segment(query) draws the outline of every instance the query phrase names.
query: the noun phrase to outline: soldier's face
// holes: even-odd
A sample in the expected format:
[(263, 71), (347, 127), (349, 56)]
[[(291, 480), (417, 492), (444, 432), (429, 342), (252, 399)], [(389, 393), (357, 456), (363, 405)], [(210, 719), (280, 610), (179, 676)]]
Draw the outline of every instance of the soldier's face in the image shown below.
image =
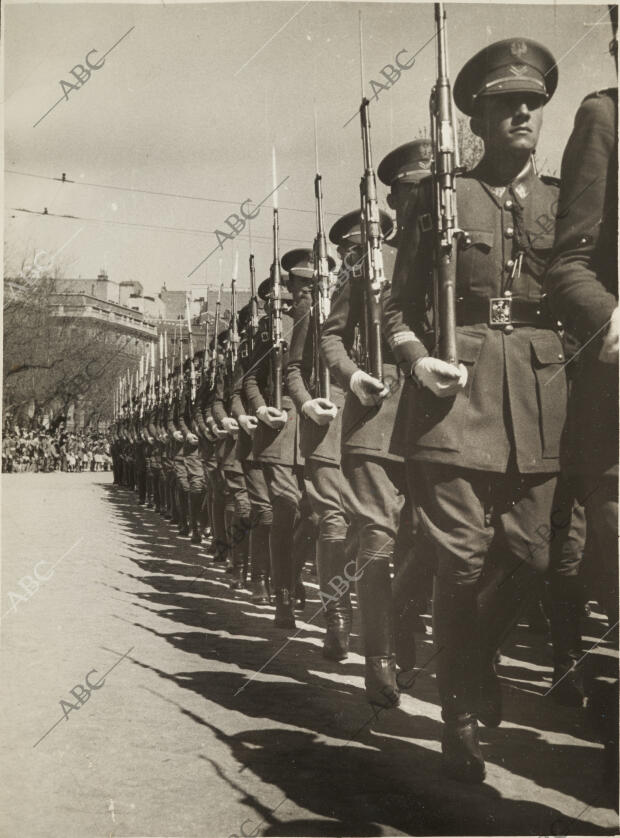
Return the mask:
[(544, 100), (539, 95), (519, 93), (485, 97), (481, 102), (480, 114), (472, 120), (472, 130), (482, 138), (485, 144), (485, 150), (524, 151), (532, 151), (536, 148), (541, 128)]

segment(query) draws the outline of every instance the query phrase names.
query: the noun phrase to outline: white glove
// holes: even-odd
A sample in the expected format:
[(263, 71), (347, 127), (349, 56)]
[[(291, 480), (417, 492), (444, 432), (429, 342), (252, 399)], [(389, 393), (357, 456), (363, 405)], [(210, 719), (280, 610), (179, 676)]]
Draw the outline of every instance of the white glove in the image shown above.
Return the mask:
[(619, 353), (620, 319), (619, 308), (616, 307), (612, 315), (607, 333), (603, 341), (602, 347), (599, 354), (599, 361), (610, 364), (614, 363), (618, 363)]
[(318, 425), (323, 426), (329, 424), (337, 415), (337, 406), (325, 398), (316, 398), (306, 401), (302, 406), (302, 413)]
[(286, 424), (288, 417), (286, 411), (280, 411), (276, 408), (263, 405), (256, 410), (256, 415), (259, 420), (273, 429), (280, 429)]
[(197, 445), (199, 441), (198, 437), (192, 432), (188, 432), (186, 439), (187, 442), (193, 445)]
[(239, 426), (236, 419), (232, 417), (225, 417), (221, 423), (224, 430), (233, 435), (237, 434), (239, 430)]
[(437, 358), (428, 356), (419, 360), (414, 366), (414, 374), (419, 383), (431, 390), (436, 397), (447, 398), (455, 395), (458, 391), (465, 388), (467, 381), (467, 368), (462, 364), (454, 365)]
[(217, 439), (222, 439), (228, 436), (228, 431), (225, 430), (218, 427), (214, 427), (214, 433)]
[(175, 430), (173, 434), (174, 439), (180, 442), (184, 441), (184, 439), (183, 435), (181, 431)]
[(245, 415), (239, 415), (238, 422), (240, 426), (249, 436), (253, 436), (255, 431), (258, 426), (258, 421), (255, 416)]
[(356, 370), (351, 377), (349, 384), (350, 389), (356, 396), (363, 406), (368, 406), (379, 405), (388, 394), (389, 390), (384, 386), (382, 382), (361, 370)]

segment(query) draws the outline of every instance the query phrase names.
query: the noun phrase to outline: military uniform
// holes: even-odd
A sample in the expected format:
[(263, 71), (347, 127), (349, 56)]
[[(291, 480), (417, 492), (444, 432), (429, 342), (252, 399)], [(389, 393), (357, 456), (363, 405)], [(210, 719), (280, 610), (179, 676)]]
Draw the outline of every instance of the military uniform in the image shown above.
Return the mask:
[[(569, 426), (565, 461), (567, 473), (577, 480), (579, 493), (585, 503), (587, 523), (587, 544), (593, 593), (606, 611), (611, 626), (618, 623), (618, 364), (601, 362), (599, 355), (607, 325), (618, 305), (617, 242), (618, 194), (617, 169), (618, 89), (609, 89), (586, 97), (576, 115), (574, 128), (563, 155), (562, 175), (553, 258), (545, 280), (551, 308), (580, 343), (580, 347), (569, 368), (572, 386), (569, 402)], [(579, 598), (578, 579), (560, 578), (554, 605), (564, 622), (563, 633), (556, 632), (559, 648), (554, 636), (555, 677), (557, 681), (581, 650), (578, 604)], [(607, 753), (609, 774), (617, 795), (618, 721), (618, 680), (608, 686), (602, 701), (590, 696), (591, 703), (602, 718), (601, 730)], [(574, 677), (571, 673), (559, 689)]]
[[(477, 741), (477, 717), (494, 726), (501, 720), (501, 694), (493, 663), (496, 649), (515, 620), (533, 586), (531, 566), (545, 571), (550, 550), (539, 534), (548, 530), (556, 487), (567, 394), (563, 347), (556, 324), (544, 307), (541, 285), (552, 242), (552, 231), (540, 232), (539, 219), (550, 217), (559, 186), (536, 176), (527, 148), (519, 144), (512, 159), (524, 168), (509, 182), (502, 182), (486, 155), (475, 169), (456, 179), (456, 198), (462, 235), (457, 258), (456, 287), (457, 355), (467, 371), (467, 384), (453, 396), (439, 399), (429, 388), (408, 386), (413, 395), (408, 418), (407, 454), (412, 483), (423, 524), (434, 545), (438, 564), (433, 611), (434, 638), (437, 650), (438, 682), (444, 722), (444, 767), (454, 777), (476, 782), (484, 778), (484, 763)], [(425, 337), (433, 259), (432, 184), (425, 183), (413, 201), (399, 250), (391, 292), (384, 301), (384, 327), (398, 363), (410, 382), (414, 366), (430, 353)], [(557, 80), (557, 65), (548, 50), (530, 40), (498, 42), (479, 52), (461, 71), (454, 87), (456, 104), (468, 115), (484, 114), (485, 97), (518, 94), (508, 119), (519, 125), (526, 119), (522, 103), (536, 101), (537, 108), (553, 94)], [(481, 576), (494, 536), (501, 537), (512, 567), (499, 582), (492, 580), (479, 602)]]
[[(366, 694), (371, 703), (389, 707), (398, 702), (398, 689), (396, 683), (394, 609), (390, 565), (393, 560), (407, 490), (403, 460), (406, 408), (402, 377), (395, 364), (389, 346), (383, 341), (383, 380), (390, 393), (378, 406), (364, 406), (350, 389), (351, 378), (359, 368), (352, 357), (356, 331), (364, 319), (363, 280), (359, 263), (363, 258), (361, 249), (360, 212), (356, 211), (340, 219), (330, 230), (330, 239), (356, 256), (353, 260), (346, 256), (341, 271), (345, 275), (332, 302), (331, 312), (321, 335), (321, 351), (334, 379), (346, 393), (342, 417), (341, 441), (343, 474), (351, 489), (349, 514), (359, 541), (357, 560), (357, 588), (366, 661)], [(413, 538), (411, 518), (402, 521), (406, 553)], [(383, 250), (386, 277), (391, 275), (391, 249), (386, 246)], [(386, 214), (381, 214), (384, 236), (392, 227), (392, 222)], [(412, 653), (415, 646), (411, 637), (409, 644)]]
[[(255, 459), (253, 453), (253, 437), (240, 427), (236, 440), (235, 458), (242, 464), (251, 512), (250, 544), (252, 601), (258, 603), (268, 603), (270, 598), (269, 591), (270, 561), (269, 548), (269, 534), (273, 518), (272, 506), (264, 473), (260, 462)], [(251, 411), (244, 394), (244, 378), (248, 371), (253, 353), (253, 340), (247, 332), (240, 341), (237, 369), (235, 373), (230, 407), (232, 416), (239, 422), (240, 417), (250, 415)]]
[[(300, 570), (300, 562), (304, 557), (303, 549), (295, 549), (295, 538), (300, 538), (301, 509), (304, 492), (303, 479), (304, 460), (299, 447), (299, 420), (294, 404), (287, 392), (284, 374), (282, 408), (287, 417), (285, 425), (277, 430), (260, 421), (253, 437), (252, 453), (254, 460), (261, 463), (269, 492), (273, 511), (270, 539), (271, 580), (276, 596), (276, 625), (289, 628), (294, 627), (293, 600)], [(270, 316), (264, 316), (259, 322), (256, 344), (244, 382), (244, 392), (248, 405), (255, 414), (259, 408), (273, 404), (274, 399), (271, 363), (272, 337)], [(293, 320), (288, 307), (290, 299), (282, 305), (282, 333), (285, 340), (289, 338), (293, 328)], [(287, 362), (287, 352), (285, 347), (282, 361), (284, 372)]]
[[(336, 415), (328, 424), (320, 425), (304, 414), (304, 405), (312, 400), (311, 391), (316, 390), (319, 373), (314, 367), (314, 347), (315, 331), (313, 318), (320, 315), (313, 307), (311, 287), (314, 273), (314, 259), (312, 250), (298, 249), (285, 254), (282, 261), (284, 267), (289, 273), (289, 282), (299, 283), (294, 293), (293, 315), (294, 323), (290, 344), (287, 372), (287, 387), (300, 417), (300, 446), (305, 462), (305, 480), (309, 502), (318, 523), (319, 536), (316, 551), (319, 584), (325, 607), (326, 634), (323, 650), (324, 657), (341, 660), (347, 657), (352, 618), (352, 610), (349, 589), (341, 591), (337, 581), (346, 578), (345, 568), (348, 564), (347, 545), (348, 522), (346, 510), (351, 504), (349, 486), (340, 468), (342, 413), (345, 392), (336, 384), (330, 384), (329, 400), (337, 409)], [(330, 271), (336, 266), (334, 261), (330, 259)]]
[[(225, 516), (227, 537), (231, 555), (233, 580), (230, 586), (234, 588), (245, 585), (249, 555), (250, 502), (246, 486), (243, 468), (236, 456), (237, 448), (236, 436), (230, 433), (217, 446), (220, 453), (219, 461), (226, 491)], [(239, 373), (239, 366), (232, 367), (232, 360), (229, 356), (218, 371), (212, 408), (212, 416), (221, 429), (223, 420), (232, 416), (231, 404), (235, 380)]]

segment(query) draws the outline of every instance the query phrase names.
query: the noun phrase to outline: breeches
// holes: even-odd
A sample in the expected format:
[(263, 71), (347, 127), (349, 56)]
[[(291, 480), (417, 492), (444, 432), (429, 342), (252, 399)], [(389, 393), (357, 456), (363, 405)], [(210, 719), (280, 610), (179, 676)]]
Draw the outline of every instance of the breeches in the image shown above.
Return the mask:
[(438, 463), (411, 462), (406, 465), (415, 472), (415, 501), (423, 527), (434, 548), (437, 561), (437, 575), (448, 582), (459, 585), (475, 584), (480, 579), (491, 544), (497, 535), (511, 557), (543, 573), (549, 565), (549, 526), (558, 479), (556, 474), (520, 474), (513, 472), (498, 474), (463, 469)]
[(320, 540), (324, 542), (331, 541), (342, 541), (346, 539), (348, 528), (348, 516), (347, 511), (353, 507), (354, 503), (348, 483), (338, 465), (311, 459), (307, 459), (305, 465), (306, 485), (309, 503), (318, 522)]

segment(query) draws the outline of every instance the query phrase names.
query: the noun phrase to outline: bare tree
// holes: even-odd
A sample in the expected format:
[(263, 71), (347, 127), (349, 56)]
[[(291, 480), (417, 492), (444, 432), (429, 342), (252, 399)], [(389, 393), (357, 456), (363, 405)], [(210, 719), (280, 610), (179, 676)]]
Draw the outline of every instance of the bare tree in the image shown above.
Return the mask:
[(83, 402), (89, 406), (90, 419), (111, 419), (114, 388), (118, 379), (129, 368), (134, 370), (138, 362), (136, 353), (130, 349), (131, 336), (118, 332), (105, 323), (86, 319), (58, 316), (55, 280), (60, 276), (60, 268), (54, 265), (50, 271), (30, 268), (34, 260), (23, 259), (21, 276), (5, 278), (3, 352), (3, 409), (5, 414), (26, 416), (34, 410), (34, 417), (48, 412), (52, 417), (66, 414), (72, 404)]

